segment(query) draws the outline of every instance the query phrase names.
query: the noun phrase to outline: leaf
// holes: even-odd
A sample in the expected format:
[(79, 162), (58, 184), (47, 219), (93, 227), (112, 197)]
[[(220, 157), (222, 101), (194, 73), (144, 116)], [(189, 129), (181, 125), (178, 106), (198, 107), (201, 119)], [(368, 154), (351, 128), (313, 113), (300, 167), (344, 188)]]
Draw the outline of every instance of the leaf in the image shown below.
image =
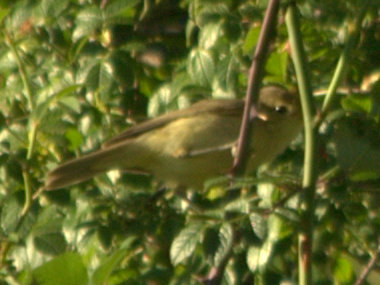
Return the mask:
[(73, 39), (76, 40), (80, 39), (81, 37), (88, 36), (92, 34), (96, 31), (96, 29), (100, 28), (103, 22), (103, 15), (102, 11), (99, 7), (93, 6), (91, 7), (85, 8), (81, 10), (80, 11), (77, 16), (76, 21), (76, 27), (73, 34)]
[(119, 83), (120, 87), (126, 88), (130, 88), (133, 86), (134, 76), (134, 72), (135, 66), (132, 60), (128, 54), (124, 52), (120, 51), (111, 52), (106, 61), (111, 65), (111, 74), (113, 78), (117, 79), (118, 83)]
[(193, 254), (197, 245), (199, 242), (203, 233), (203, 225), (199, 223), (195, 223), (188, 226), (182, 230), (174, 240), (171, 246), (170, 251), (170, 258), (173, 265), (177, 265), (182, 262)]
[(266, 64), (266, 70), (269, 74), (266, 76), (266, 80), (272, 82), (281, 82), (286, 83), (288, 66), (288, 61), (289, 57), (287, 53), (285, 52), (273, 52), (275, 53), (271, 53)]
[(372, 111), (373, 107), (373, 101), (371, 97), (366, 95), (362, 95), (356, 94), (358, 95), (353, 94), (355, 95), (346, 96), (341, 102), (343, 108), (348, 111), (357, 112), (364, 112), (368, 114)]
[(209, 51), (198, 49), (196, 49), (191, 52), (189, 59), (189, 66), (188, 70), (190, 75), (194, 81), (196, 83), (202, 86), (211, 86), (215, 71), (215, 67), (213, 59)]
[(265, 218), (263, 216), (256, 213), (251, 213), (249, 216), (252, 228), (254, 232), (259, 238), (263, 240), (266, 237), (267, 233), (267, 222)]
[(248, 249), (247, 260), (247, 264), (252, 273), (259, 271), (262, 272), (268, 264), (269, 261), (273, 250), (273, 246), (274, 246), (273, 242), (267, 240), (261, 247), (253, 246), (252, 246)]
[(355, 276), (352, 264), (349, 260), (343, 257), (338, 257), (334, 265), (334, 275), (339, 284), (351, 284), (354, 280), (354, 276)]
[(267, 239), (272, 242), (274, 243), (289, 236), (292, 232), (291, 228), (288, 226), (282, 218), (276, 215), (270, 215), (268, 219), (268, 235)]
[(56, 1), (54, 0), (42, 0), (39, 5), (38, 7), (41, 11), (42, 12), (44, 17), (49, 17), (54, 18), (59, 16), (64, 10), (67, 7), (69, 0)]
[(37, 250), (46, 254), (52, 255), (56, 255), (61, 253), (65, 251), (67, 245), (66, 240), (62, 232), (62, 226), (63, 218), (57, 214), (57, 210), (55, 206), (51, 206), (44, 209), (40, 214), (36, 223), (33, 227), (32, 231), (33, 239), (33, 243)]
[(87, 275), (86, 268), (83, 263), (81, 256), (78, 253), (69, 252), (57, 257), (50, 261), (44, 264), (33, 271), (33, 276), (37, 283), (41, 285), (54, 285), (58, 284), (63, 285), (79, 285), (88, 284), (88, 279)]
[(18, 191), (12, 195), (8, 196), (7, 199), (3, 200), (2, 203), (3, 204), (1, 214), (1, 225), (2, 231), (6, 232), (4, 233), (9, 233), (13, 232), (16, 228), (19, 220), (21, 216), (21, 212), (23, 207), (23, 203), (24, 197), (22, 192)]
[(105, 22), (107, 25), (116, 24), (132, 24), (135, 16), (136, 12), (135, 6), (140, 3), (140, 0), (117, 0), (119, 1), (114, 1), (107, 5), (105, 11), (104, 15), (105, 17)]
[(83, 137), (81, 133), (76, 129), (72, 128), (70, 128), (66, 131), (65, 136), (65, 137), (70, 143), (68, 147), (69, 150), (73, 151), (79, 149), (83, 142)]
[(239, 65), (236, 57), (234, 56), (227, 56), (221, 60), (217, 63), (216, 70), (216, 78), (219, 86), (230, 96), (227, 97), (235, 97), (235, 93), (237, 88), (237, 84), (239, 72)]
[(219, 266), (221, 262), (222, 262), (229, 252), (231, 248), (233, 241), (233, 235), (234, 237), (232, 225), (228, 223), (224, 223), (220, 228), (218, 238), (219, 236), (219, 243), (220, 243), (217, 249), (214, 259), (214, 264), (215, 266)]
[(127, 253), (127, 249), (121, 249), (123, 250), (118, 250), (113, 252), (113, 254), (104, 260), (103, 260), (101, 264), (95, 271), (91, 279), (91, 284), (96, 285), (100, 284), (98, 285), (106, 284), (108, 280), (108, 279), (112, 272), (120, 263), (122, 259), (126, 257)]
[(201, 32), (199, 36), (199, 47), (204, 49), (206, 50), (210, 49), (214, 46), (216, 45), (222, 34), (223, 33), (221, 24), (219, 23), (210, 23), (202, 28)]
[(70, 105), (68, 105), (74, 109), (77, 108), (78, 102), (76, 98), (71, 98), (71, 100), (69, 101), (66, 99), (72, 95), (72, 93), (82, 86), (83, 85), (75, 84), (77, 85), (73, 85), (66, 87), (59, 91), (53, 94), (43, 101), (39, 102), (38, 100), (38, 104), (31, 114), (30, 124), (31, 123), (35, 123), (39, 124), (43, 120), (47, 113), (49, 116), (49, 109), (52, 105), (54, 102), (62, 100), (62, 101), (66, 106), (70, 101)]
[[(380, 172), (380, 152), (377, 146), (373, 145), (379, 140), (378, 134), (369, 132), (371, 131), (368, 125), (364, 130), (362, 124), (355, 121), (341, 121), (335, 125), (334, 141), (336, 149), (338, 162), (341, 168), (348, 172), (352, 175), (351, 178), (358, 179), (364, 179), (374, 177), (376, 178)], [(366, 133), (361, 134), (362, 130)], [(355, 126), (359, 129), (354, 128)]]
[(253, 52), (253, 50), (256, 45), (260, 34), (261, 28), (260, 26), (256, 26), (252, 28), (251, 28), (248, 33), (245, 39), (243, 47), (243, 51), (245, 55), (251, 55)]
[(225, 222), (218, 230), (214, 228), (210, 228), (205, 231), (204, 238), (202, 245), (206, 257), (213, 266), (219, 266), (227, 254), (228, 254), (232, 244), (233, 238), (233, 229), (231, 225)]

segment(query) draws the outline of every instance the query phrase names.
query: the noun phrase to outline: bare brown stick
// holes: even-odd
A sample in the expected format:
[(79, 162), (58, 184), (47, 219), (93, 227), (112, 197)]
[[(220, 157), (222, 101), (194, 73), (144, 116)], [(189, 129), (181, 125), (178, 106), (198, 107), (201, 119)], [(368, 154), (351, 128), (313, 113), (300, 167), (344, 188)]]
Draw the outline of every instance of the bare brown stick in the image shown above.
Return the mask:
[(355, 283), (355, 285), (359, 285), (363, 284), (365, 280), (369, 274), (372, 269), (376, 266), (376, 262), (378, 261), (380, 253), (380, 243), (376, 251), (373, 255), (367, 266), (364, 269), (359, 277)]
[(248, 147), (250, 138), (252, 135), (252, 131), (250, 127), (252, 119), (256, 116), (255, 106), (257, 102), (260, 88), (260, 82), (262, 78), (264, 68), (269, 48), (269, 45), (274, 33), (280, 0), (271, 0), (268, 5), (264, 19), (258, 42), (249, 72), (249, 76), (247, 90), (245, 100), (245, 106), (239, 138), (237, 147), (237, 151), (231, 171), (232, 176), (239, 175), (243, 173), (246, 167), (248, 160)]

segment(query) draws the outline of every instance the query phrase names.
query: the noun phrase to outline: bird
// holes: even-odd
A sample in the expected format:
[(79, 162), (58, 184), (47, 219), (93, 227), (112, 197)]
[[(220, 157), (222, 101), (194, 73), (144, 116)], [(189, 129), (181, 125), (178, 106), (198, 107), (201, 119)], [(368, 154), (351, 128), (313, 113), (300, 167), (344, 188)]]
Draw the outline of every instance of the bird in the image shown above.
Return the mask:
[[(48, 173), (45, 185), (45, 190), (53, 190), (70, 186), (90, 179), (109, 170), (120, 169), (127, 172), (141, 172), (150, 174), (168, 187), (183, 187), (195, 189), (203, 189), (206, 180), (228, 174), (232, 167), (244, 109), (244, 99), (204, 99), (186, 108), (168, 113), (135, 125), (104, 143), (101, 148), (77, 158), (65, 162)], [(261, 165), (271, 161), (284, 150), (300, 132), (302, 128), (302, 114), (298, 95), (281, 86), (271, 85), (261, 88), (256, 109), (257, 115), (252, 119), (253, 137), (249, 146), (247, 172), (251, 172)]]

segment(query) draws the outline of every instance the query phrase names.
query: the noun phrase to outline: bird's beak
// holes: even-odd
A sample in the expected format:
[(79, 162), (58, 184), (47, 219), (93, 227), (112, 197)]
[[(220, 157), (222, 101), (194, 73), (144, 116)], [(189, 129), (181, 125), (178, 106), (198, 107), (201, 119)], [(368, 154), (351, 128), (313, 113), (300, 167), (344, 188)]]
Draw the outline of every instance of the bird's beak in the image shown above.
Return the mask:
[(263, 121), (268, 121), (268, 115), (264, 112), (257, 112), (257, 117)]

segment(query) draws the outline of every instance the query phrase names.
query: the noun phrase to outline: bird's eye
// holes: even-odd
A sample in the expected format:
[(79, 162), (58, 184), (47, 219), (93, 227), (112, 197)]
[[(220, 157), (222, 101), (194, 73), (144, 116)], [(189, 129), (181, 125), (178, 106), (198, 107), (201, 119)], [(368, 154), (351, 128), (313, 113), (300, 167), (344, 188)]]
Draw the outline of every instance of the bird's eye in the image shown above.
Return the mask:
[(275, 109), (276, 112), (280, 114), (286, 114), (288, 112), (288, 108), (285, 106), (276, 106)]

